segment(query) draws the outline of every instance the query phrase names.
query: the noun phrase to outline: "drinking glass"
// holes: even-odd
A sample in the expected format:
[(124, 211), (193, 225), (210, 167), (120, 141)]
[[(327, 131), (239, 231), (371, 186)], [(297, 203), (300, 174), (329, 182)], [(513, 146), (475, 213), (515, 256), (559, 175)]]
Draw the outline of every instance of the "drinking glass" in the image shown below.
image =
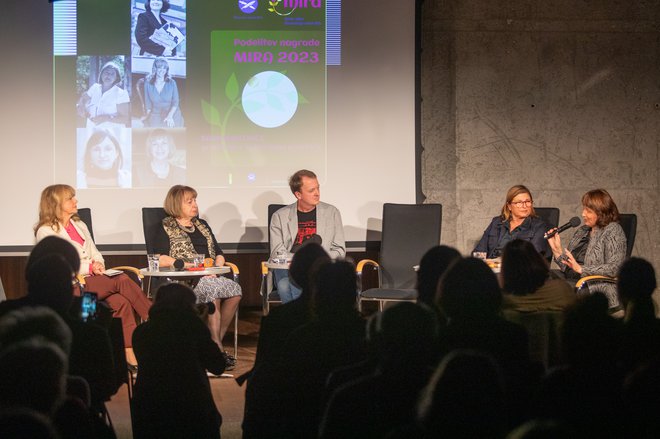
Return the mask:
[(148, 271), (153, 272), (159, 271), (159, 262), (160, 254), (148, 254)]
[(193, 258), (193, 263), (194, 267), (203, 267), (204, 265), (204, 254), (195, 254)]

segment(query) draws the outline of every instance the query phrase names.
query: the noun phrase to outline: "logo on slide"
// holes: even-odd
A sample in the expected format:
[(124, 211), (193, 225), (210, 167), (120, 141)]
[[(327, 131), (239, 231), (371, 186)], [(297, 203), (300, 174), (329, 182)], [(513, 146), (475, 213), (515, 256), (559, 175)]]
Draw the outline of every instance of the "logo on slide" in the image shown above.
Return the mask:
[(284, 74), (273, 71), (265, 71), (255, 75), (249, 79), (242, 92), (242, 104), (245, 114), (254, 124), (266, 128), (275, 128), (283, 125), (291, 119), (297, 110), (299, 100), (297, 90), (293, 82)]
[(290, 15), (293, 11), (299, 8), (322, 8), (322, 0), (269, 0), (269, 6), (268, 11), (276, 14), (282, 16), (286, 16)]
[(258, 0), (239, 0), (238, 3), (239, 8), (242, 12), (247, 14), (251, 14), (256, 11), (256, 10), (258, 6)]

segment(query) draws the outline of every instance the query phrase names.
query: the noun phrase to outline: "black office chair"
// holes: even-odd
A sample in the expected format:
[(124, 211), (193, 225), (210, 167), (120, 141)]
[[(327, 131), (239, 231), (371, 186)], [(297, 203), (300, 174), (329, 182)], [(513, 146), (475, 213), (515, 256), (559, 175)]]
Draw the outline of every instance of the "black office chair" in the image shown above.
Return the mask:
[(369, 259), (361, 260), (356, 267), (361, 290), (362, 273), (365, 265), (374, 266), (378, 271), (379, 287), (358, 292), (358, 307), (361, 311), (362, 301), (377, 301), (379, 305), (379, 310), (383, 310), (386, 303), (392, 301), (409, 301), (416, 302), (417, 298), (416, 283), (416, 274), (413, 267), (418, 264), (423, 255), (431, 248), (439, 244), (441, 235), (442, 205), (438, 204), (396, 204), (386, 203), (383, 207), (383, 217), (382, 234), (379, 263)]
[[(559, 226), (560, 211), (558, 208), (548, 207), (535, 207), (534, 209), (538, 217), (544, 221), (548, 227), (548, 229), (555, 228)], [(550, 262), (552, 261), (552, 252), (548, 245), (547, 255), (545, 255), (546, 259)]]
[[(619, 222), (627, 239), (626, 254), (626, 259), (631, 256), (635, 241), (636, 236), (637, 220), (636, 214), (619, 214)], [(578, 290), (585, 287), (588, 287), (591, 282), (601, 282), (616, 283), (617, 279), (613, 277), (597, 275), (583, 277), (577, 281), (576, 286)]]
[[(267, 261), (261, 261), (261, 275), (262, 275), (260, 288), (260, 292), (262, 299), (262, 312), (264, 316), (268, 315), (271, 304), (281, 303), (281, 299), (277, 291), (276, 286), (272, 281), (272, 275), (267, 266)], [(269, 237), (268, 242), (269, 260), (270, 258), (270, 226), (272, 217), (275, 212), (286, 205), (282, 204), (269, 204), (268, 209), (267, 223), (268, 227), (268, 235)]]
[[(128, 276), (140, 286), (142, 286), (143, 276), (138, 268), (130, 266), (120, 266), (116, 267), (112, 267), (112, 269), (117, 270), (121, 270), (125, 272)], [(83, 221), (87, 227), (91, 237), (94, 241), (93, 223), (92, 221), (91, 208), (79, 208), (77, 214), (81, 221)], [(85, 284), (83, 276), (79, 276), (79, 280), (82, 286)]]
[[(142, 213), (143, 229), (146, 249), (148, 254), (155, 253), (155, 239), (154, 239), (159, 228), (162, 228), (162, 220), (168, 216), (163, 207), (142, 207)], [(238, 359), (238, 329), (239, 311), (237, 307), (234, 319), (234, 357)], [(239, 269), (235, 264), (225, 261), (224, 265), (229, 267), (234, 282), (239, 283)]]
[(83, 221), (87, 227), (90, 233), (92, 240), (94, 240), (93, 227), (92, 221), (91, 210), (90, 208), (79, 208), (77, 214), (81, 221)]

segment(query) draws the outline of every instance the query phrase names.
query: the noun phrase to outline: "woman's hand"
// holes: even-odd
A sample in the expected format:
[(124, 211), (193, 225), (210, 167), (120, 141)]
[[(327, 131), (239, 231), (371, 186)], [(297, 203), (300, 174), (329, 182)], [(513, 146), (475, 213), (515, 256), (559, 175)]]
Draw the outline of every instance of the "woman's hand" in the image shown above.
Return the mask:
[(175, 126), (175, 124), (173, 118), (174, 117), (169, 116), (164, 119), (164, 124), (169, 128), (171, 128)]
[[(560, 237), (558, 233), (555, 233), (552, 237), (548, 238), (547, 241), (552, 251), (555, 258), (560, 256), (563, 252)], [(546, 233), (549, 234), (558, 229), (554, 228), (547, 231)]]
[(105, 270), (104, 264), (100, 262), (96, 261), (92, 261), (92, 270), (91, 270), (94, 275), (98, 275), (103, 273)]
[(170, 48), (164, 48), (162, 56), (168, 57), (173, 55), (172, 54), (173, 50)]
[(582, 266), (577, 263), (577, 262), (572, 254), (569, 250), (566, 250), (565, 252), (566, 258), (561, 262), (564, 264), (569, 267), (574, 271), (579, 274), (582, 274)]
[(215, 266), (220, 267), (224, 265), (225, 261), (225, 260), (224, 256), (220, 255), (217, 255), (215, 261)]

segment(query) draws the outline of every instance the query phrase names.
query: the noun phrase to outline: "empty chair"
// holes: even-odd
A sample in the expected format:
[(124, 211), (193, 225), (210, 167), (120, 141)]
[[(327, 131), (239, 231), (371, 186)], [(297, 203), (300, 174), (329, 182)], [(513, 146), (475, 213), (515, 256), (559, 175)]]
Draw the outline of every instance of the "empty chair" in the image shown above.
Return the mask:
[(441, 204), (398, 204), (386, 203), (383, 207), (383, 216), (382, 235), (379, 262), (368, 259), (361, 260), (357, 266), (358, 278), (361, 284), (362, 271), (366, 265), (373, 265), (378, 271), (379, 287), (359, 292), (359, 310), (363, 301), (378, 301), (380, 311), (388, 301), (417, 301), (416, 280), (416, 274), (413, 267), (418, 264), (423, 255), (431, 248), (439, 244), (441, 235), (442, 208)]

